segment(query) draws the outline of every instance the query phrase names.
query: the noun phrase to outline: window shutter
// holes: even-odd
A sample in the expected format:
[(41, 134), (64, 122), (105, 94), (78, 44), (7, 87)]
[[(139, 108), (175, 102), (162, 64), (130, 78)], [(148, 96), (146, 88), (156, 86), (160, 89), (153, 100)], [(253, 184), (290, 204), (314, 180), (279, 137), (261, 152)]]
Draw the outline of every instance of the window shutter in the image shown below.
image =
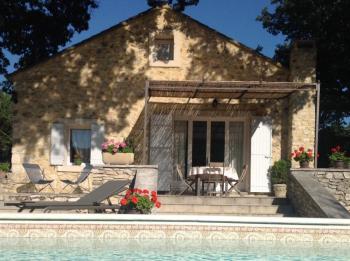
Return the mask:
[(103, 164), (102, 157), (102, 151), (101, 146), (104, 141), (104, 134), (105, 130), (104, 125), (92, 124), (91, 127), (91, 148), (90, 163), (93, 165), (99, 165)]
[(51, 165), (63, 165), (64, 163), (65, 150), (64, 143), (64, 124), (62, 123), (54, 123), (53, 125), (52, 123), (51, 134), (51, 138), (50, 157), (50, 161)]

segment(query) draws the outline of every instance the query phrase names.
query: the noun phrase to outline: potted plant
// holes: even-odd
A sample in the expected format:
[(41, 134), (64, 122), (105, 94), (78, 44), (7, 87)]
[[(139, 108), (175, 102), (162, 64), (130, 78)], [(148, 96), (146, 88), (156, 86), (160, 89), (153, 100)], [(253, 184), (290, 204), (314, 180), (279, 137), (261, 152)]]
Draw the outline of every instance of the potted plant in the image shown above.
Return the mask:
[(346, 157), (345, 160), (345, 168), (350, 169), (350, 156), (348, 157)]
[(134, 156), (133, 149), (130, 143), (129, 143), (125, 141), (121, 142), (117, 142), (112, 139), (111, 139), (102, 144), (102, 154), (103, 162), (106, 164), (124, 165), (131, 164), (134, 162)]
[(79, 166), (83, 163), (83, 161), (80, 155), (81, 154), (76, 154), (75, 153), (74, 158), (73, 164)]
[(280, 160), (275, 162), (273, 166), (269, 169), (269, 174), (271, 178), (271, 182), (273, 186), (273, 190), (276, 197), (281, 198), (285, 198), (287, 194), (287, 187), (288, 175), (291, 165), (290, 161), (282, 160)]
[(141, 189), (133, 188), (135, 189), (131, 189), (127, 190), (125, 197), (120, 201), (121, 207), (119, 212), (121, 213), (130, 214), (150, 214), (152, 211), (153, 207), (155, 207), (159, 208), (162, 204), (158, 201), (158, 197), (157, 192), (153, 191), (150, 192), (146, 189)]
[(329, 158), (331, 162), (331, 166), (337, 169), (341, 169), (344, 168), (344, 161), (346, 160), (345, 151), (342, 151), (341, 147), (339, 145), (335, 146), (337, 147), (331, 148), (331, 154), (329, 157)]
[(312, 149), (310, 149), (304, 150), (306, 149), (302, 146), (298, 148), (300, 149), (298, 150), (293, 150), (295, 151), (291, 153), (291, 156), (295, 161), (299, 162), (300, 168), (309, 168), (309, 162), (313, 161), (314, 156), (313, 153)]

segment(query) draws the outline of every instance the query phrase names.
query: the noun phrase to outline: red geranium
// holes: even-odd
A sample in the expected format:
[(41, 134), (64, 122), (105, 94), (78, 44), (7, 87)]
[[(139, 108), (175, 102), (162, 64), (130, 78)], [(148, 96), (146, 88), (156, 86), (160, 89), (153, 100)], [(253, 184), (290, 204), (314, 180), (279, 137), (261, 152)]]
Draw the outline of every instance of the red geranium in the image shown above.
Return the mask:
[(123, 207), (124, 206), (127, 204), (127, 199), (123, 198), (124, 199), (121, 199), (120, 203)]
[(308, 162), (312, 161), (314, 156), (313, 153), (312, 149), (307, 149), (307, 151), (305, 151), (305, 149), (302, 145), (301, 147), (300, 145), (299, 150), (293, 150), (295, 151), (291, 153), (291, 157), (296, 161), (304, 162)]
[(134, 197), (131, 199), (132, 203), (137, 204), (138, 200), (138, 198), (136, 197)]
[(161, 204), (158, 200), (157, 194), (156, 190), (151, 192), (151, 196), (150, 198), (149, 191), (150, 190), (145, 189), (141, 189), (135, 188), (133, 189), (127, 190), (127, 191), (124, 198), (119, 202), (122, 206), (121, 210), (122, 209), (135, 209), (135, 208), (141, 212), (142, 213), (151, 213), (152, 208), (155, 206), (159, 208)]

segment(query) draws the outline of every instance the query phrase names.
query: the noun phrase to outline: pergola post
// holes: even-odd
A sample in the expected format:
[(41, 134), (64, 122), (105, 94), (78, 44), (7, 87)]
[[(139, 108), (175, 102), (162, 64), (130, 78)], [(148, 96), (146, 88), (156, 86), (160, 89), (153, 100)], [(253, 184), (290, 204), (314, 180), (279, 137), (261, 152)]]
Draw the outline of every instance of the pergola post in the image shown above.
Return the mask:
[(145, 84), (145, 97), (144, 114), (144, 127), (143, 134), (144, 132), (143, 143), (143, 164), (146, 165), (147, 165), (147, 133), (148, 115), (148, 109), (149, 91), (149, 81), (147, 80)]
[(320, 85), (319, 81), (316, 85), (316, 118), (315, 135), (315, 141), (314, 156), (315, 168), (317, 168), (318, 159), (317, 154), (318, 156), (318, 148), (319, 130), (319, 119), (320, 101)]

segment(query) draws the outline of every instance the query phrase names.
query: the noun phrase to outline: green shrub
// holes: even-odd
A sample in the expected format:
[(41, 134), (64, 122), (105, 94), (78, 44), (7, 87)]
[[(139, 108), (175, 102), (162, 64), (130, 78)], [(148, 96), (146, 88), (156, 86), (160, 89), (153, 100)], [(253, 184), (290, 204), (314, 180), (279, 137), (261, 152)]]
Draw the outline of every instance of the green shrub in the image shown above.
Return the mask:
[(10, 172), (10, 163), (4, 162), (6, 163), (0, 163), (0, 171), (5, 172)]
[(269, 172), (269, 176), (270, 174), (272, 184), (286, 184), (288, 180), (288, 176), (291, 165), (290, 161), (282, 160), (278, 160), (280, 161), (276, 161), (272, 167), (270, 167)]

